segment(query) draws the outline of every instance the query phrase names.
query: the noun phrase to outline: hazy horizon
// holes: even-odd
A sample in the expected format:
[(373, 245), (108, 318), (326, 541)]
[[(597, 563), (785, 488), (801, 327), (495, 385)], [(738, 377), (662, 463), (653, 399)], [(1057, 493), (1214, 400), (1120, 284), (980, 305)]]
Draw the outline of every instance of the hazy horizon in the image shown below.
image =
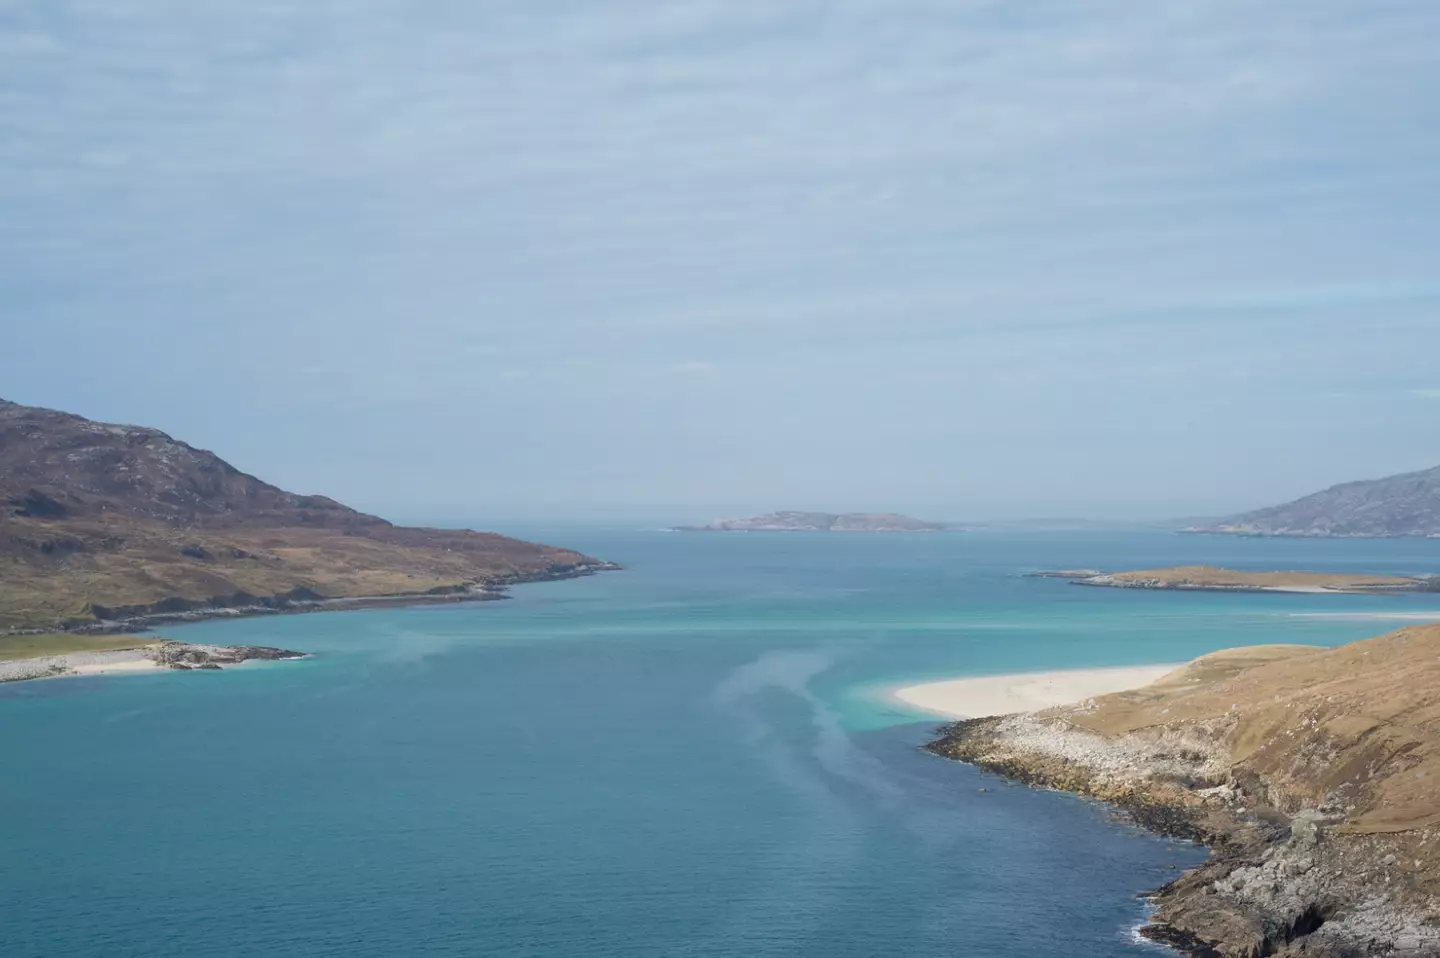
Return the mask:
[(1150, 521), (1225, 514), (1280, 503), (1334, 484), (1440, 465), (1440, 110), (1439, 5), (1418, 0), (1378, 4), (1047, 0), (1035, 4), (608, 0), (591, 4), (361, 2), (333, 8), (287, 0), (185, 4), (172, 0), (0, 4), (0, 397), (107, 420), (157, 427), (272, 483), (399, 519), (706, 519), (787, 509), (900, 512), (955, 522), (1053, 516)]

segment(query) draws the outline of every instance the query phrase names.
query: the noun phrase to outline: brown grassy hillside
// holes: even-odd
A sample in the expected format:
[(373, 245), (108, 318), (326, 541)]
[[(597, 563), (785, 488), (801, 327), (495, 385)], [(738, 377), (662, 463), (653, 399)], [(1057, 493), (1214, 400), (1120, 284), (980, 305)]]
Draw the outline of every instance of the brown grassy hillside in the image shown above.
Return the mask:
[(1125, 808), (1140, 822), (1161, 832), (1204, 840), (1214, 855), (1154, 894), (1155, 915), (1141, 934), (1205, 958), (1254, 958), (1261, 955), (1343, 958), (1440, 956), (1440, 627), (1428, 624), (1333, 649), (1286, 645), (1239, 649), (1203, 657), (1146, 687), (1049, 710), (954, 723), (931, 750), (1026, 782), (1090, 794)]
[(399, 527), (321, 496), (298, 496), (243, 473), (219, 458), (152, 429), (98, 423), (65, 413), (0, 402), (0, 629), (82, 626), (136, 614), (209, 605), (237, 606), (265, 600), (408, 596), (586, 573), (607, 565), (579, 553), (484, 532)]
[(1364, 832), (1397, 831), (1440, 826), (1440, 626), (1427, 624), (1329, 650), (1295, 645), (1232, 650), (1201, 658), (1146, 688), (1097, 699), (1093, 708), (1068, 715), (1070, 722), (1113, 738), (1163, 726), (1213, 727), (1222, 737), (1232, 769), (1250, 773), (1267, 784), (1269, 804), (1288, 813), (1338, 800), (1348, 812), (1341, 831)]

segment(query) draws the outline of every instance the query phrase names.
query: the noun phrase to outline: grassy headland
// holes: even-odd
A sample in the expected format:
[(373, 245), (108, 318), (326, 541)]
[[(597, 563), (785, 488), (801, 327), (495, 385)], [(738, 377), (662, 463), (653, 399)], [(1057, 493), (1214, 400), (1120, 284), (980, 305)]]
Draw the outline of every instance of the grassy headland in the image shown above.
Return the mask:
[(294, 494), (247, 475), (208, 451), (197, 449), (153, 429), (93, 422), (70, 414), (0, 401), (0, 631), (98, 629), (130, 631), (164, 616), (332, 607), (339, 601), (440, 601), (458, 598), (493, 598), (509, 583), (576, 576), (614, 567), (574, 551), (476, 531), (400, 527), (322, 496)]
[(1391, 954), (1440, 955), (1440, 624), (1412, 628), (1333, 649), (1283, 645), (1234, 650), (1203, 657), (1146, 687), (1034, 713), (971, 720), (950, 725), (931, 750), (1031, 783), (1089, 794), (1129, 809), (1140, 823), (1166, 833), (1204, 841), (1217, 850), (1212, 859), (1158, 892), (1149, 936), (1198, 956), (1306, 955), (1315, 958)]

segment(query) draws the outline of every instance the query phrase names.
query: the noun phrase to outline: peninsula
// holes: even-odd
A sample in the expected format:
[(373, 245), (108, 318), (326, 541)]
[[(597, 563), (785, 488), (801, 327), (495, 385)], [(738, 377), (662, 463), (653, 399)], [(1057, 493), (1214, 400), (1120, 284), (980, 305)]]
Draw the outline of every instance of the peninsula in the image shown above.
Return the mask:
[(508, 584), (587, 575), (616, 566), (580, 553), (485, 532), (397, 526), (322, 496), (293, 494), (241, 472), (211, 452), (194, 448), (155, 429), (95, 422), (75, 415), (0, 401), (0, 632), (133, 632), (163, 621), (212, 616), (500, 597)]
[(1204, 656), (1144, 687), (1034, 712), (970, 719), (947, 726), (929, 750), (1026, 783), (1086, 794), (1113, 803), (1149, 829), (1211, 845), (1212, 858), (1152, 894), (1155, 912), (1141, 934), (1198, 958), (1425, 956), (1440, 952), (1440, 625), (1415, 627), (1333, 649), (1297, 646), (1243, 648)]
[(1288, 503), (1186, 528), (1183, 532), (1253, 536), (1374, 538), (1379, 537), (1440, 537), (1440, 466), (1431, 469), (1372, 480), (1344, 483)]
[(929, 532), (946, 530), (948, 526), (943, 523), (929, 522), (894, 513), (847, 513), (837, 514), (817, 512), (782, 511), (749, 518), (716, 520), (708, 524), (676, 527), (675, 531), (704, 532), (748, 532), (752, 531), (821, 532)]
[(1440, 591), (1440, 577), (1415, 577), (1294, 571), (1248, 572), (1201, 565), (1111, 573), (1100, 573), (1089, 570), (1031, 573), (1032, 577), (1063, 578), (1081, 586), (1156, 590), (1367, 594), (1388, 594), (1419, 591)]
[(222, 646), (99, 635), (60, 635), (0, 636), (0, 682), (5, 682), (73, 675), (90, 675), (152, 671), (156, 669), (190, 670), (216, 670), (253, 660), (271, 661), (304, 658), (304, 653), (262, 646)]

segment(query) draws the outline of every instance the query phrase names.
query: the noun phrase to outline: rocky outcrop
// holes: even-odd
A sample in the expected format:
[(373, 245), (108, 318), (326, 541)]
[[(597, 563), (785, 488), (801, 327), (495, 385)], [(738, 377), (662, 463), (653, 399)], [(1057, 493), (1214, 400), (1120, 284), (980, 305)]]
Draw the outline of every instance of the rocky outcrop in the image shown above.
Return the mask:
[(1190, 527), (1185, 532), (1258, 536), (1326, 537), (1440, 537), (1440, 466), (1426, 470), (1378, 479), (1345, 483), (1288, 503)]
[(932, 532), (947, 529), (947, 524), (924, 521), (897, 514), (865, 514), (859, 513), (837, 514), (813, 512), (782, 511), (744, 519), (724, 519), (701, 525), (676, 527), (676, 531), (727, 531), (846, 532)]
[(175, 642), (171, 641), (153, 646), (152, 659), (161, 667), (179, 670), (202, 669), (216, 669), (253, 660), (271, 661), (304, 658), (306, 653), (261, 646), (220, 646)]
[(1287, 646), (1233, 651), (1203, 658), (1144, 689), (1041, 712), (960, 722), (945, 728), (930, 750), (1033, 785), (1073, 791), (1113, 803), (1150, 830), (1211, 845), (1211, 859), (1150, 895), (1156, 911), (1142, 934), (1192, 955), (1214, 958), (1302, 955), (1317, 957), (1440, 956), (1440, 627), (1421, 627), (1329, 651)]

